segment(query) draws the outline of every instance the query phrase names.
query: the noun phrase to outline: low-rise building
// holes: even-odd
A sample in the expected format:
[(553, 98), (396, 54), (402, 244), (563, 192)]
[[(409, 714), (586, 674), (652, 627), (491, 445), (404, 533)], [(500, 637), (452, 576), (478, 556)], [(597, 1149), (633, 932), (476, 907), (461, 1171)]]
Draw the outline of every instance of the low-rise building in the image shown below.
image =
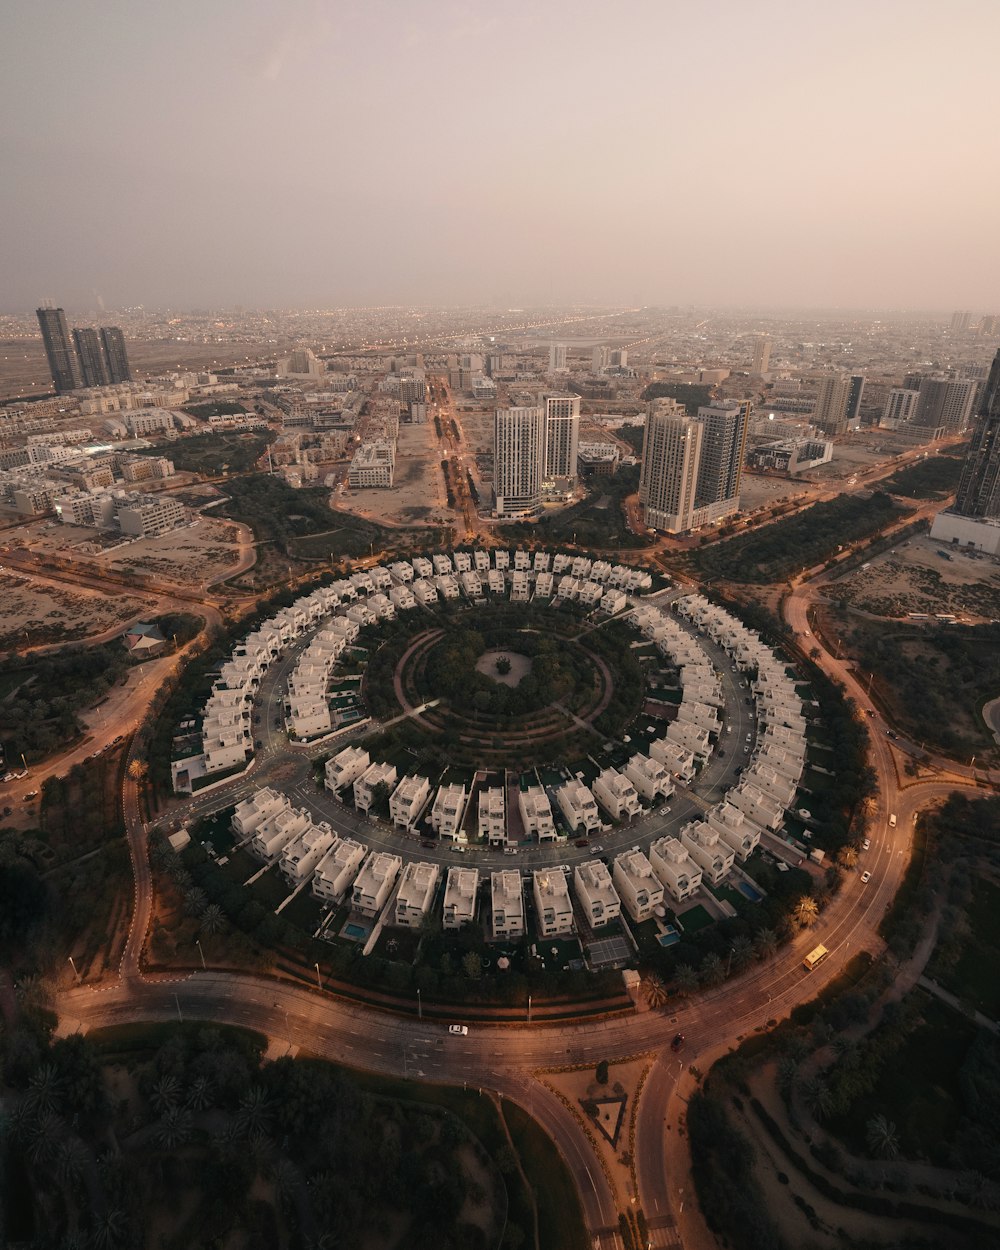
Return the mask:
[(466, 841), (462, 825), (467, 799), (467, 795), (464, 785), (453, 783), (439, 787), (431, 810), (430, 823), (440, 838), (456, 841)]
[(641, 812), (641, 805), (635, 788), (630, 780), (613, 768), (608, 767), (601, 771), (593, 783), (593, 795), (615, 820), (631, 820)]
[(364, 915), (372, 917), (378, 914), (388, 898), (398, 876), (402, 862), (399, 856), (373, 850), (365, 861), (353, 885), (351, 898), (352, 908)]
[(351, 784), (361, 776), (371, 764), (369, 754), (364, 748), (348, 745), (327, 761), (325, 767), (325, 787), (331, 791), (337, 791)]
[(625, 768), (625, 775), (634, 786), (639, 795), (648, 802), (653, 803), (659, 798), (669, 798), (675, 793), (675, 786), (665, 766), (656, 760), (638, 753), (630, 758)]
[(649, 860), (643, 852), (636, 848), (618, 855), (614, 860), (613, 881), (624, 907), (635, 922), (640, 923), (651, 918), (655, 907), (662, 904), (664, 891), (663, 886), (654, 873)]
[(539, 938), (547, 938), (572, 933), (574, 929), (573, 911), (565, 872), (560, 868), (543, 868), (533, 872), (533, 892)]
[(270, 860), (280, 853), (288, 843), (306, 831), (311, 825), (311, 819), (308, 813), (299, 809), (289, 807), (273, 814), (259, 824), (250, 844), (250, 851), (261, 859)]
[(479, 874), (477, 870), (464, 868), (449, 868), (447, 876), (443, 908), (443, 925), (445, 929), (458, 929), (475, 921), (477, 911)]
[(405, 828), (413, 828), (423, 812), (430, 795), (430, 784), (426, 777), (418, 775), (406, 775), (399, 783), (389, 799), (390, 815), (394, 825)]
[(591, 928), (596, 928), (620, 917), (621, 901), (612, 881), (610, 872), (602, 860), (595, 859), (577, 865), (574, 871), (574, 884), (578, 902)]
[(507, 839), (505, 790), (501, 786), (480, 789), (478, 799), (478, 830), (480, 838), (484, 839), (491, 845), (506, 845)]
[(367, 848), (355, 840), (337, 837), (316, 868), (311, 885), (312, 891), (316, 896), (331, 902), (338, 901), (346, 895), (357, 875), (367, 852)]
[(581, 829), (588, 834), (599, 829), (602, 824), (594, 796), (590, 789), (577, 779), (565, 783), (556, 792), (556, 799), (571, 830)]
[(414, 928), (419, 927), (423, 918), (429, 911), (440, 875), (440, 867), (433, 863), (412, 861), (405, 867), (395, 901), (394, 923), (398, 926)]
[(319, 825), (312, 824), (301, 834), (283, 848), (279, 867), (282, 874), (291, 885), (298, 886), (309, 878), (323, 857), (332, 845), (335, 836), (329, 824), (322, 821)]
[(282, 811), (287, 810), (291, 805), (288, 797), (269, 788), (264, 788), (257, 791), (247, 799), (237, 803), (231, 823), (234, 832), (238, 839), (248, 837), (255, 833), (262, 822)]
[(688, 849), (677, 838), (666, 836), (653, 841), (649, 853), (649, 860), (656, 876), (676, 902), (683, 902), (698, 891), (702, 882), (702, 869), (694, 862)]
[(518, 805), (525, 832), (528, 836), (535, 836), (541, 842), (555, 839), (557, 835), (548, 796), (541, 785), (534, 785), (518, 790)]
[(713, 885), (720, 884), (729, 874), (733, 866), (735, 855), (731, 847), (721, 839), (718, 831), (702, 821), (691, 821), (680, 830), (680, 839), (702, 871), (703, 878)]
[(354, 783), (353, 788), (354, 804), (357, 809), (367, 814), (375, 798), (376, 791), (379, 786), (384, 786), (390, 792), (396, 781), (396, 767), (388, 762), (373, 762)]
[(514, 870), (492, 871), (491, 878), (491, 932), (494, 939), (514, 940), (523, 936), (525, 932), (525, 919), (521, 877), (519, 872)]

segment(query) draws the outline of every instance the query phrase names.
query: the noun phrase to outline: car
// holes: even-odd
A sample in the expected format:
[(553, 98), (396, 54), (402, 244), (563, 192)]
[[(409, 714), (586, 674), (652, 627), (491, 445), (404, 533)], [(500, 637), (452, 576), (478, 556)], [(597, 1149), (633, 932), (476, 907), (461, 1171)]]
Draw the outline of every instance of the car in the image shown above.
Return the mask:
[(469, 1031), (467, 1026), (456, 1024), (449, 1025), (449, 1034), (456, 1036), (467, 1036)]
[(870, 881), (871, 877), (871, 871), (864, 871), (861, 876), (861, 880), (862, 884), (866, 884)]
[(717, 754), (721, 757), (725, 756), (726, 752), (722, 747), (717, 750)]
[(467, 847), (455, 844), (450, 849), (452, 853), (465, 854)]
[(874, 709), (865, 709), (865, 713), (867, 717), (873, 718), (876, 714)]
[(671, 1041), (671, 1050), (675, 1052), (679, 1050), (685, 1041), (685, 1035), (681, 1033), (677, 1033)]
[(587, 839), (577, 839), (574, 844), (578, 848), (583, 848), (588, 846), (589, 844)]
[(24, 796), (26, 800), (32, 800), (38, 796), (38, 790), (34, 790), (29, 792)]
[(430, 850), (436, 848), (436, 843), (432, 841), (428, 840), (421, 840), (421, 848)]
[(870, 848), (870, 839), (864, 838), (862, 845), (862, 850), (867, 852)]
[(744, 753), (748, 754), (750, 750), (750, 748), (748, 745), (744, 745)]
[(518, 853), (518, 848), (509, 846), (504, 848), (503, 853), (508, 856), (517, 855)]
[(589, 853), (592, 855), (596, 855), (600, 854), (603, 850), (603, 846), (599, 844), (593, 844), (589, 849)]
[(658, 810), (660, 815), (665, 815), (670, 813), (671, 809), (671, 805), (667, 805)]
[(261, 750), (263, 746), (262, 740), (256, 740), (254, 744), (256, 750)]

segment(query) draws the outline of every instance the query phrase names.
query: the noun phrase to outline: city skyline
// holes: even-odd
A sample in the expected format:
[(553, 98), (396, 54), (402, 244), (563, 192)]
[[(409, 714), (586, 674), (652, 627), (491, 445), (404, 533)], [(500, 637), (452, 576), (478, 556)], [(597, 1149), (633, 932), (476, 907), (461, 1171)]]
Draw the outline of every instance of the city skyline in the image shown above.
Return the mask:
[[(0, 39), (16, 53), (3, 86), (6, 127), (0, 152), (13, 187), (1, 258), (7, 308), (28, 308), (57, 290), (66, 308), (143, 305), (307, 307), (389, 303), (457, 304), (480, 297), (501, 306), (566, 302), (827, 308), (990, 309), (1000, 270), (991, 228), (999, 173), (985, 160), (999, 10), (982, 0), (958, 4), (946, 26), (930, 3), (843, 4), (828, 13), (774, 0), (752, 8), (725, 2), (697, 12), (675, 4), (635, 3), (613, 21), (596, 5), (509, 6), (502, 16), (473, 4), (424, 3), (405, 10), (352, 3), (260, 4), (249, 17), (242, 6), (222, 2), (206, 12), (186, 2), (157, 12), (105, 2), (84, 13), (44, 3), (0, 16)], [(902, 171), (924, 168), (920, 195), (884, 194)], [(83, 106), (92, 124), (67, 131), (64, 119)], [(915, 72), (934, 63), (932, 90)]]

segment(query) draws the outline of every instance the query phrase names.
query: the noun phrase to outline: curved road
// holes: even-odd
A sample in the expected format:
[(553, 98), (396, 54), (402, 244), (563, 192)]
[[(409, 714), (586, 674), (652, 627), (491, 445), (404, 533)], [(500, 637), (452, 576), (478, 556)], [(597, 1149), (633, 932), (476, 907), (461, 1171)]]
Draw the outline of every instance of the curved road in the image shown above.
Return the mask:
[[(133, 918), (116, 985), (98, 988), (75, 987), (58, 995), (59, 1012), (72, 1026), (89, 1028), (138, 1019), (167, 1019), (178, 1016), (242, 1024), (349, 1065), (411, 1077), (488, 1088), (516, 1100), (538, 1118), (557, 1143), (576, 1180), (594, 1245), (608, 1250), (621, 1245), (616, 1216), (632, 1195), (613, 1192), (575, 1117), (533, 1077), (540, 1068), (577, 1063), (589, 1065), (642, 1051), (659, 1052), (652, 1079), (648, 1079), (638, 1113), (636, 1151), (639, 1201), (650, 1221), (652, 1246), (676, 1244), (678, 1232), (693, 1244), (703, 1242), (704, 1228), (695, 1206), (679, 1192), (685, 1172), (685, 1150), (679, 1133), (666, 1130), (664, 1120), (676, 1125), (679, 1112), (675, 1095), (682, 1064), (718, 1053), (814, 995), (860, 949), (879, 950), (878, 926), (895, 893), (907, 863), (914, 815), (954, 790), (954, 781), (929, 781), (901, 787), (892, 743), (875, 733), (871, 758), (879, 779), (880, 813), (871, 848), (812, 930), (801, 933), (772, 960), (668, 1013), (644, 1011), (610, 1020), (512, 1026), (474, 1025), (466, 1038), (451, 1038), (443, 1024), (389, 1014), (314, 990), (258, 976), (208, 971), (173, 980), (145, 976), (140, 962), (152, 909), (152, 888), (136, 783), (126, 777), (122, 795), (136, 885)], [(812, 586), (803, 583), (787, 602), (788, 619), (804, 644)], [(864, 707), (867, 700), (843, 662), (821, 652), (820, 663)], [(808, 974), (800, 961), (820, 939), (832, 953), (823, 966)], [(674, 1056), (668, 1041), (679, 1028), (687, 1035), (683, 1054)], [(240, 778), (224, 790), (232, 802), (232, 789), (261, 783)], [(133, 742), (130, 759), (142, 757), (141, 735)], [(861, 884), (860, 868), (871, 871), (870, 883)], [(894, 829), (885, 821), (890, 811), (898, 817)]]

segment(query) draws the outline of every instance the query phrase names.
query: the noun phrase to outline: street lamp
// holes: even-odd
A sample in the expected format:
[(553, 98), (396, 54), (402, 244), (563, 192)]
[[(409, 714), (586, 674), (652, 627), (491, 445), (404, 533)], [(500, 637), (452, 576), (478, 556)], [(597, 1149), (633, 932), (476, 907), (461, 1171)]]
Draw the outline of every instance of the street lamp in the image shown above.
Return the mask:
[(531, 1022), (531, 996), (529, 993), (527, 1001), (527, 1023), (530, 1024)]
[(317, 961), (314, 966), (316, 973), (317, 981), (317, 985), (320, 992), (322, 992), (322, 985), (319, 965)]
[(195, 941), (198, 948), (201, 959), (203, 970), (207, 970), (207, 967), (205, 959), (200, 940), (196, 939)]
[(422, 1009), (421, 992), (420, 988), (417, 988), (418, 1015), (418, 1019), (422, 1020)]
[(67, 957), (73, 969), (74, 974), (78, 982), (80, 981), (80, 976), (72, 956)]

